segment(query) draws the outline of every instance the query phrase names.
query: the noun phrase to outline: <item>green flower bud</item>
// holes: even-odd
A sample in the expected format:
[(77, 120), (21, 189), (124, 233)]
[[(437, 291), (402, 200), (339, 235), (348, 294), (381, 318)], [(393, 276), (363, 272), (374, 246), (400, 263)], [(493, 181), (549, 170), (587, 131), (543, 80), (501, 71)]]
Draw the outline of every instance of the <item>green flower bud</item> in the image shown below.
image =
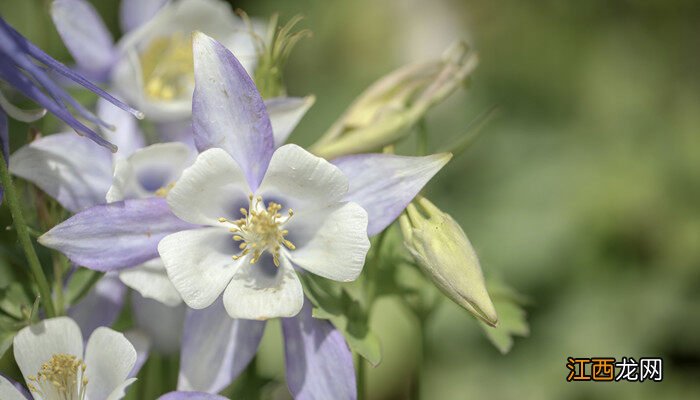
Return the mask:
[[(449, 215), (443, 212), (425, 198), (420, 198), (408, 206), (406, 212), (399, 218), (405, 245), (417, 263), (431, 278), (437, 287), (453, 301), (487, 324), (496, 327), (498, 320), (497, 314), (486, 288), (484, 278), (477, 256), (470, 242), (457, 222)], [(416, 206), (421, 208), (422, 212)]]
[(378, 80), (363, 92), (346, 111), (310, 149), (315, 154), (330, 159), (343, 155), (373, 151), (394, 143), (410, 132), (410, 128), (423, 118), (429, 109), (449, 96), (465, 81), (478, 64), (477, 56), (461, 41), (450, 47), (443, 55), (441, 59), (419, 64), (405, 66)]

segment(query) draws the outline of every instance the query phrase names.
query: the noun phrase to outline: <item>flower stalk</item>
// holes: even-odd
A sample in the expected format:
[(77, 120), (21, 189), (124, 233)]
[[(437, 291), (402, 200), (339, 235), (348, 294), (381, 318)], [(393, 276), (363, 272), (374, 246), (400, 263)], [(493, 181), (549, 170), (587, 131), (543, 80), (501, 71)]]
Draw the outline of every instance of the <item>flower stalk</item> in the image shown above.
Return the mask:
[(29, 231), (26, 222), (22, 213), (16, 190), (13, 184), (4, 156), (0, 153), (0, 176), (5, 192), (5, 198), (13, 219), (13, 224), (16, 230), (18, 239), (23, 249), (32, 275), (37, 285), (38, 289), (47, 317), (53, 317), (57, 315), (52, 299), (50, 287), (30, 238)]

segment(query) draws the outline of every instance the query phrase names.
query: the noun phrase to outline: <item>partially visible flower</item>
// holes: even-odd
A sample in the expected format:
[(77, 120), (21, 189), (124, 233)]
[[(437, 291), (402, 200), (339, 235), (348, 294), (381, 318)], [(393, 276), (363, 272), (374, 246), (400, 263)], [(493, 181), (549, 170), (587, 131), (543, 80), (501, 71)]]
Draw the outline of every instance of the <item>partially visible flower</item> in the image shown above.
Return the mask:
[(246, 68), (252, 74), (257, 58), (253, 34), (240, 18), (234, 14), (229, 4), (219, 0), (184, 0), (167, 4), (149, 21), (140, 28), (126, 35), (118, 45), (121, 56), (112, 73), (112, 83), (118, 88), (125, 98), (142, 108), (153, 120), (162, 121), (184, 119), (190, 116), (194, 83), (192, 53), (192, 31), (201, 30), (216, 38), (243, 60)]
[[(71, 113), (68, 107), (72, 107), (79, 116), (94, 124), (106, 127), (110, 126), (92, 113), (75, 100), (49, 76), (49, 72), (53, 72), (63, 76), (81, 85), (120, 108), (129, 112), (139, 118), (143, 118), (143, 114), (120, 101), (93, 84), (82, 76), (51, 57), (25, 38), (0, 18), (0, 78), (16, 90), (36, 102), (41, 106), (62, 120), (79, 134), (86, 136), (98, 144), (116, 152), (116, 146), (106, 140), (92, 129), (81, 122)], [(28, 115), (10, 104), (0, 92), (0, 114), (6, 113), (20, 120), (27, 121), (43, 114), (39, 113)], [(3, 132), (3, 142), (7, 141)]]
[[(246, 367), (257, 352), (266, 325), (266, 321), (259, 321), (228, 318), (222, 302), (219, 300), (204, 310), (188, 310), (183, 336), (178, 384), (178, 390), (196, 390), (213, 393), (217, 393), (229, 385)], [(354, 400), (357, 396), (352, 354), (342, 334), (327, 320), (312, 318), (311, 305), (307, 300), (298, 316), (281, 319), (285, 353), (286, 381), (290, 392), (295, 399), (323, 399)], [(204, 370), (201, 365), (208, 365)]]
[(453, 301), (489, 325), (496, 326), (498, 319), (495, 308), (487, 292), (481, 268), (476, 253), (461, 227), (451, 216), (443, 212), (425, 198), (420, 198), (417, 203), (422, 211), (413, 204), (408, 205), (406, 214), (399, 217), (406, 247), (417, 263), (433, 281), (439, 289)]
[[(120, 151), (113, 155), (105, 149), (97, 148), (69, 133), (59, 133), (40, 138), (17, 150), (11, 157), (11, 172), (35, 184), (71, 212), (76, 212), (105, 203), (106, 199), (117, 202), (124, 199), (153, 198), (165, 202), (157, 196), (158, 190), (166, 187), (175, 180), (191, 160), (190, 148), (180, 143), (158, 144), (146, 147), (143, 136), (132, 116), (108, 106), (102, 100), (97, 107), (98, 116), (116, 126), (115, 130), (106, 132), (109, 139), (120, 146)], [(114, 322), (126, 303), (128, 292), (125, 284), (141, 294), (131, 293), (131, 303), (137, 328), (145, 340), (133, 341), (139, 355), (138, 369), (150, 347), (161, 353), (170, 353), (178, 349), (185, 307), (169, 280), (156, 253), (152, 258), (130, 269), (109, 273), (100, 280), (84, 299), (70, 307), (68, 313), (80, 325), (83, 335), (87, 336), (99, 326), (109, 326)], [(102, 215), (92, 214), (94, 219), (100, 219)]]
[(405, 66), (380, 79), (367, 88), (319, 140), (310, 149), (313, 153), (326, 158), (333, 158), (344, 155), (376, 150), (395, 142), (408, 133), (411, 127), (424, 117), (430, 108), (442, 101), (459, 87), (476, 68), (478, 61), (476, 54), (463, 42), (458, 42), (449, 48), (440, 60)]
[[(60, 317), (45, 320), (39, 323), (22, 329), (14, 338), (14, 356), (33, 398), (37, 400), (74, 400), (97, 399), (118, 400), (124, 397), (126, 388), (137, 379), (126, 379), (136, 360), (136, 353), (131, 343), (120, 333), (104, 327), (98, 329), (91, 335), (84, 349), (82, 334), (78, 326), (74, 321), (66, 317)], [(13, 386), (12, 382), (0, 375), (0, 397), (4, 400), (26, 400), (25, 394)]]

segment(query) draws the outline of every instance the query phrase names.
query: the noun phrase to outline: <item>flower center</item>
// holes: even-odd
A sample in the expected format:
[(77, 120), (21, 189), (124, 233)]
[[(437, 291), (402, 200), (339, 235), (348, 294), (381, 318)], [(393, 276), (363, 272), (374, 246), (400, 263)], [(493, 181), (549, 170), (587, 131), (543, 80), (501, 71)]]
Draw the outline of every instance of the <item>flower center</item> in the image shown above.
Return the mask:
[(189, 93), (194, 82), (192, 40), (181, 32), (176, 32), (170, 36), (157, 38), (151, 41), (145, 50), (140, 54), (140, 60), (145, 94), (152, 99), (166, 101), (181, 97)]
[(86, 366), (84, 362), (73, 355), (65, 354), (54, 354), (49, 361), (43, 363), (36, 375), (28, 378), (28, 386), (30, 390), (46, 400), (84, 400), (86, 396), (86, 387), (88, 383), (88, 379), (85, 375)]
[(293, 217), (293, 210), (289, 209), (285, 216), (279, 213), (283, 206), (274, 202), (269, 202), (266, 208), (262, 197), (249, 195), (249, 209), (241, 208), (240, 211), (244, 217), (234, 221), (221, 217), (218, 222), (231, 224), (230, 232), (234, 233), (232, 240), (242, 242), (239, 246), (241, 252), (231, 257), (236, 260), (250, 253), (254, 254), (249, 262), (253, 264), (257, 262), (262, 254), (267, 251), (271, 254), (275, 265), (279, 267), (280, 252), (283, 246), (290, 250), (294, 250), (296, 246), (284, 237), (289, 233), (283, 226)]

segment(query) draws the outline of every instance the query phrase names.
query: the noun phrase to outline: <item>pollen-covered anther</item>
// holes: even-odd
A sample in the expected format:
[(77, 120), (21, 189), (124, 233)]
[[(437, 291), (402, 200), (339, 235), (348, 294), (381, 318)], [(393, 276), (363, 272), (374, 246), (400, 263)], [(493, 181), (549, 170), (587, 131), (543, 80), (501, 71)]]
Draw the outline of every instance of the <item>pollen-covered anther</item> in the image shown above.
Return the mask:
[(249, 195), (249, 209), (241, 208), (240, 211), (244, 218), (233, 221), (223, 217), (219, 218), (219, 222), (231, 224), (230, 232), (234, 233), (233, 240), (241, 242), (239, 246), (241, 253), (231, 256), (235, 261), (251, 253), (250, 263), (255, 264), (266, 251), (270, 253), (276, 266), (280, 265), (279, 257), (283, 246), (290, 250), (296, 249), (295, 245), (285, 237), (289, 232), (284, 226), (293, 216), (293, 210), (289, 209), (286, 216), (279, 213), (283, 206), (274, 202), (269, 202), (266, 207), (261, 196)]
[(28, 386), (30, 390), (45, 399), (85, 400), (86, 395), (86, 387), (88, 383), (88, 379), (85, 375), (86, 367), (85, 363), (80, 359), (73, 355), (65, 354), (54, 354), (48, 361), (42, 364), (36, 376), (32, 376), (28, 378)]
[(169, 36), (157, 38), (150, 42), (140, 56), (145, 94), (152, 99), (168, 101), (179, 98), (188, 93), (194, 82), (192, 43), (190, 38), (179, 32)]

